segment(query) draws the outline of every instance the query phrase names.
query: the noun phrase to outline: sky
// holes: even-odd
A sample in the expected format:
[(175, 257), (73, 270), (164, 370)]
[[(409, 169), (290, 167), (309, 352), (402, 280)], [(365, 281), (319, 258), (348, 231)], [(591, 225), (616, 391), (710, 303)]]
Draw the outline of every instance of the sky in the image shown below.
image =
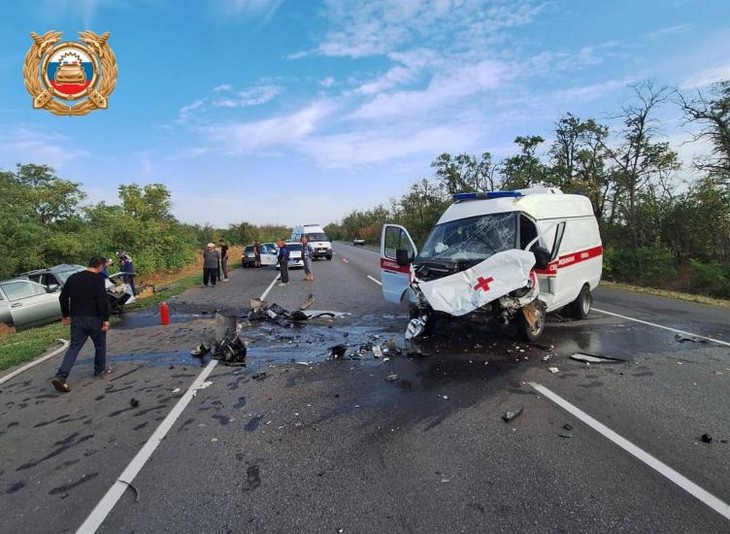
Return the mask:
[[(13, 170), (17, 163), (50, 164), (62, 178), (81, 183), (89, 201), (116, 203), (119, 184), (164, 183), (172, 193), (173, 213), (180, 221), (224, 227), (244, 221), (256, 224), (330, 223), (357, 209), (367, 209), (404, 194), (415, 181), (432, 176), (431, 162), (442, 152), (476, 154), (491, 152), (496, 160), (513, 154), (517, 135), (540, 135), (550, 141), (554, 124), (565, 112), (611, 124), (621, 107), (631, 102), (630, 85), (646, 80), (688, 91), (707, 90), (712, 82), (730, 78), (730, 3), (726, 0), (610, 0), (602, 2), (567, 0), (5, 0), (0, 31), (0, 170)], [(62, 41), (78, 41), (78, 31), (111, 32), (109, 41), (118, 62), (119, 78), (107, 108), (81, 117), (60, 117), (32, 108), (32, 98), (24, 87), (22, 69), (33, 31), (40, 34), (50, 30), (62, 31)], [(708, 147), (688, 142), (692, 134), (676, 107), (660, 109), (661, 132), (687, 163)]]

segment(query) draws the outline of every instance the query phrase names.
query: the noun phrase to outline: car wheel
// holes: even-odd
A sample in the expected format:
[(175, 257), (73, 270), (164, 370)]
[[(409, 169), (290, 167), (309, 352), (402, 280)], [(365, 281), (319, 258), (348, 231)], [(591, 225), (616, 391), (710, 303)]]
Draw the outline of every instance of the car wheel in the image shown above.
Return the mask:
[(525, 316), (524, 310), (520, 310), (516, 319), (516, 324), (519, 336), (524, 340), (532, 342), (537, 341), (542, 336), (545, 325), (545, 308), (539, 302), (533, 307), (537, 316), (533, 325), (530, 325)]
[(582, 288), (576, 300), (571, 303), (570, 310), (572, 316), (579, 319), (586, 319), (590, 312), (592, 304), (592, 294), (587, 283)]
[(332, 260), (332, 254), (328, 254), (326, 257), (328, 261)]

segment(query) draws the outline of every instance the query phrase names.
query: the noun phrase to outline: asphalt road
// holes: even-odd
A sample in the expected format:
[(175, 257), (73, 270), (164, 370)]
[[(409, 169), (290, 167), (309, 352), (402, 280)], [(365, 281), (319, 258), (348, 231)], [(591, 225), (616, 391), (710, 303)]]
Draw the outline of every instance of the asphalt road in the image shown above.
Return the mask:
[[(271, 286), (276, 270), (234, 270), (230, 283), (212, 289), (194, 288), (172, 301), (173, 324), (160, 327), (153, 312), (131, 314), (113, 327), (108, 337), (115, 373), (102, 380), (91, 379), (91, 348), (84, 351), (70, 379), (72, 393), (59, 396), (47, 382), (61, 358), (41, 364), (0, 387), (0, 444), (2, 452), (0, 519), (1, 532), (75, 532), (131, 463), (141, 470), (112, 507), (99, 516), (100, 532), (615, 532), (729, 532), (730, 522), (717, 511), (730, 502), (730, 346), (706, 340), (678, 341), (676, 331), (685, 331), (730, 343), (730, 311), (605, 288), (595, 291), (595, 310), (585, 322), (552, 317), (539, 344), (516, 343), (508, 332), (476, 332), (449, 325), (419, 345), (420, 357), (401, 356), (407, 308), (386, 303), (380, 293), (377, 253), (336, 243), (334, 260), (314, 262), (315, 282), (307, 283), (293, 270), (289, 287)], [(248, 367), (206, 367), (188, 353), (201, 340), (213, 340), (237, 320), (249, 345)], [(308, 309), (343, 313), (335, 317), (323, 316), (295, 329), (244, 320), (251, 299), (267, 291), (266, 301), (294, 310), (312, 293), (317, 301)], [(132, 462), (165, 420), (172, 426), (146, 463)], [(578, 351), (620, 359), (615, 363), (586, 365), (568, 357)], [(174, 408), (202, 371), (210, 374), (178, 416)], [(330, 346), (347, 344), (346, 358), (328, 360)], [(521, 408), (522, 414), (507, 424), (500, 415)], [(374, 358), (370, 344), (386, 349), (386, 360)]]

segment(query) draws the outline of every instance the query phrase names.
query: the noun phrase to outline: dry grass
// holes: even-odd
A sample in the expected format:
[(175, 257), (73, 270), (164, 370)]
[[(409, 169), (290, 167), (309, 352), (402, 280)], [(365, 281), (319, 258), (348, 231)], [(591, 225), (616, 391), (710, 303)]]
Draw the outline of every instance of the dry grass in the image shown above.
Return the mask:
[(631, 291), (637, 293), (647, 294), (657, 296), (673, 299), (699, 303), (727, 309), (730, 309), (730, 300), (719, 299), (701, 295), (692, 294), (669, 290), (635, 286), (627, 284), (602, 280), (601, 285), (606, 287)]

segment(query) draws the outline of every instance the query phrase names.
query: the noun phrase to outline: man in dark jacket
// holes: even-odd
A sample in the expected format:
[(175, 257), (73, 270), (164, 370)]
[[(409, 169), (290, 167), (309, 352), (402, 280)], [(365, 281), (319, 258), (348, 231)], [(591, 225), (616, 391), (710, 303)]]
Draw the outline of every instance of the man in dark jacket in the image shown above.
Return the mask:
[(66, 382), (80, 350), (90, 336), (95, 346), (94, 367), (94, 375), (99, 376), (109, 373), (112, 369), (106, 366), (106, 333), (109, 327), (110, 308), (101, 271), (105, 265), (106, 259), (95, 255), (89, 261), (87, 269), (71, 275), (64, 284), (59, 298), (62, 314), (62, 324), (71, 326), (71, 342), (60, 367), (51, 383), (60, 392), (69, 392), (70, 388)]
[(289, 281), (288, 265), (289, 257), (289, 251), (283, 238), (278, 241), (278, 255), (277, 257), (279, 265), (281, 282), (277, 285), (284, 286), (288, 285)]

